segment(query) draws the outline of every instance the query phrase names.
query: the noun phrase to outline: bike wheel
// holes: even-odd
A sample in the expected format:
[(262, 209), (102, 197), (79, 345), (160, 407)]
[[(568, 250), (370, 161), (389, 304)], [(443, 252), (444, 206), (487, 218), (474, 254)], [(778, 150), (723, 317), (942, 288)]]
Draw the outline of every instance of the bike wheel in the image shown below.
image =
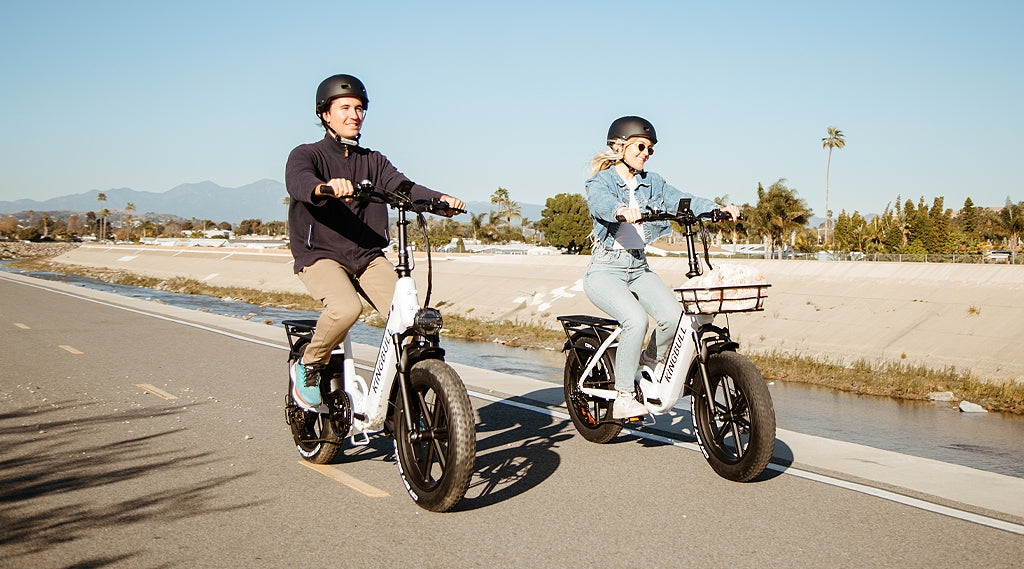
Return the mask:
[[(586, 440), (604, 445), (618, 435), (622, 428), (622, 421), (612, 419), (612, 401), (601, 398), (589, 396), (580, 390), (579, 379), (589, 361), (580, 362), (576, 355), (578, 351), (570, 348), (567, 354), (563, 378), (564, 395), (569, 414), (576, 429)], [(593, 370), (589, 379), (584, 382), (585, 388), (614, 389), (614, 366), (615, 348), (609, 348)], [(578, 334), (571, 339), (573, 345), (581, 347), (585, 351), (596, 351), (600, 345), (598, 338), (583, 334)]]
[(711, 355), (707, 364), (712, 392), (708, 398), (703, 392), (703, 386), (697, 377), (693, 381), (696, 391), (693, 395), (691, 405), (694, 428), (699, 446), (710, 465), (723, 478), (740, 482), (750, 481), (762, 473), (771, 459), (774, 447), (776, 428), (774, 409), (768, 388), (761, 374), (749, 360), (734, 352), (724, 352)]
[[(415, 364), (410, 371), (409, 376), (411, 390), (408, 396), (410, 408), (406, 410), (400, 395), (396, 403), (394, 415), (394, 442), (399, 472), (410, 495), (417, 504), (427, 510), (441, 512), (451, 509), (463, 498), (467, 490), (475, 464), (476, 438), (474, 413), (464, 385), (456, 372), (445, 362), (438, 360), (424, 360)], [(406, 425), (406, 413), (411, 419), (412, 431)]]
[[(328, 415), (305, 410), (296, 404), (291, 396), (291, 380), (289, 376), (289, 381), (285, 396), (285, 404), (286, 420), (290, 427), (294, 442), (301, 457), (307, 461), (317, 464), (327, 464), (334, 460), (341, 448), (343, 436), (335, 433)], [(299, 346), (298, 356), (290, 356), (288, 364), (290, 369), (292, 364), (300, 358), (308, 342)]]

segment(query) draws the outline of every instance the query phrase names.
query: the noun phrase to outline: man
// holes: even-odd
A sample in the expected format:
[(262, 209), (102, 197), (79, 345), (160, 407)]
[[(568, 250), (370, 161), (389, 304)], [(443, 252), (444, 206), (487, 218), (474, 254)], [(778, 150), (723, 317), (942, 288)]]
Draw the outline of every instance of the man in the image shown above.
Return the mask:
[[(331, 351), (340, 343), (361, 314), (361, 296), (383, 315), (389, 309), (397, 278), (394, 267), (385, 257), (382, 249), (388, 245), (388, 208), (385, 204), (356, 202), (342, 199), (353, 194), (355, 184), (367, 179), (379, 190), (393, 190), (408, 179), (391, 164), (383, 154), (360, 146), (358, 142), (368, 104), (367, 92), (361, 81), (353, 76), (341, 74), (329, 77), (320, 84), (316, 92), (315, 111), (325, 130), (325, 137), (317, 142), (298, 146), (290, 153), (286, 167), (285, 181), (289, 197), (289, 237), (295, 272), (313, 296), (324, 305), (314, 334), (301, 359), (290, 370), (295, 387), (292, 391), (299, 405), (312, 409), (320, 404), (320, 372), (329, 360)], [(413, 199), (439, 198), (454, 208), (465, 209), (462, 200), (414, 184), (410, 192)]]

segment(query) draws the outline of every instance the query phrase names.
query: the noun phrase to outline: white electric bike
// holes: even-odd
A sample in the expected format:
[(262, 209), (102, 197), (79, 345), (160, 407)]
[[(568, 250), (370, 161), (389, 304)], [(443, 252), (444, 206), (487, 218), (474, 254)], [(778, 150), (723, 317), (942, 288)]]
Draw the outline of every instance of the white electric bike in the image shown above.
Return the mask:
[[(717, 314), (762, 310), (768, 284), (749, 285), (675, 289), (684, 309), (662, 369), (642, 365), (634, 382), (639, 399), (654, 416), (669, 412), (680, 398), (690, 395), (693, 429), (704, 457), (719, 475), (729, 480), (747, 482), (759, 476), (770, 461), (774, 447), (776, 428), (774, 408), (768, 388), (761, 374), (749, 360), (736, 352), (738, 344), (730, 338), (728, 328), (714, 325)], [(568, 338), (563, 350), (567, 352), (564, 374), (564, 395), (573, 424), (584, 438), (595, 443), (607, 443), (618, 435), (624, 425), (643, 427), (644, 419), (613, 420), (612, 407), (616, 395), (614, 369), (615, 352), (621, 331), (616, 320), (588, 315), (558, 316)], [(720, 221), (730, 219), (730, 214), (716, 210), (697, 216), (690, 209), (690, 199), (682, 199), (676, 213), (648, 212), (640, 221), (673, 220), (684, 228), (689, 257), (688, 279), (703, 273), (693, 243), (698, 231), (704, 244), (705, 261), (710, 268), (707, 250), (707, 233), (702, 220)]]
[[(399, 473), (412, 499), (424, 509), (441, 512), (451, 509), (465, 496), (474, 467), (476, 447), (475, 417), (466, 388), (456, 371), (444, 361), (444, 351), (438, 342), (443, 320), (439, 311), (430, 307), (431, 260), (427, 241), (428, 289), (421, 308), (414, 279), (410, 276), (415, 263), (407, 244), (407, 213), (413, 212), (426, 240), (425, 212), (448, 216), (462, 212), (439, 200), (413, 201), (410, 197), (411, 181), (390, 192), (375, 191), (369, 182), (362, 182), (350, 199), (387, 204), (397, 210), (398, 280), (373, 373), (368, 379), (356, 373), (351, 342), (347, 336), (333, 352), (329, 363), (321, 373), (322, 404), (312, 411), (299, 406), (293, 397), (291, 379), (285, 401), (286, 418), (299, 454), (310, 463), (324, 464), (333, 461), (347, 437), (353, 445), (367, 445), (371, 434), (380, 433), (393, 438)], [(315, 330), (316, 320), (287, 320), (283, 322), (290, 345), (289, 366), (300, 359)]]

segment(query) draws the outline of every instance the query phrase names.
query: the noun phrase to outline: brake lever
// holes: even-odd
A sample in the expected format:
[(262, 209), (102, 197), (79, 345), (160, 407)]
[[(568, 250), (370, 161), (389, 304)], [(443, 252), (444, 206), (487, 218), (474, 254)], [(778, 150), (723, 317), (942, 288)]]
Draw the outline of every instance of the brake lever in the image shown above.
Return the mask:
[(413, 203), (418, 211), (449, 217), (467, 212), (466, 210), (454, 207), (438, 198), (425, 199), (415, 200)]

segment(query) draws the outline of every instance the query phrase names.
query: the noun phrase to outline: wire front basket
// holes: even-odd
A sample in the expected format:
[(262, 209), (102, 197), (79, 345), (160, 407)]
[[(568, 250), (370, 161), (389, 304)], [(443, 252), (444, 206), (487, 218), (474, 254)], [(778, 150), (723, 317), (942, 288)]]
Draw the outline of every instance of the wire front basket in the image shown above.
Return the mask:
[(756, 284), (752, 285), (720, 286), (697, 288), (680, 288), (675, 290), (686, 314), (706, 314), (762, 311), (768, 288), (771, 284)]

